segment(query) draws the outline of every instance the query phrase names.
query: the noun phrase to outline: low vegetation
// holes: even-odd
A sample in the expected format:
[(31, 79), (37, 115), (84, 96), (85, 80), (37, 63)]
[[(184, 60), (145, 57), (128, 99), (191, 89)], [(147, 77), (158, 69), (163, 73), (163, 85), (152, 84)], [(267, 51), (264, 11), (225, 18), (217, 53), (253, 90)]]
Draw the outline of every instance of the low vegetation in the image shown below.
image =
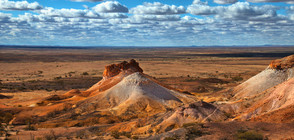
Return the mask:
[(40, 90), (45, 90), (49, 92), (55, 90), (55, 91), (60, 90), (80, 89), (92, 87), (91, 86), (94, 84), (98, 81), (102, 79), (102, 77), (92, 77), (88, 76), (80, 77), (66, 77), (58, 76), (53, 79), (54, 80), (49, 81), (45, 80), (34, 80), (19, 82), (8, 82), (0, 84), (1, 91), (4, 92), (17, 92), (21, 91), (22, 92)]
[[(115, 130), (111, 132), (111, 136), (116, 139), (118, 139), (122, 136), (124, 136), (128, 138), (131, 138), (132, 136), (133, 135), (129, 132), (124, 132), (126, 131), (120, 132), (116, 130)], [(137, 138), (134, 136), (133, 136), (133, 137)]]
[(0, 137), (4, 137), (5, 140), (8, 140), (8, 138), (10, 135), (9, 133), (10, 129), (11, 125), (10, 127), (9, 122), (13, 119), (13, 115), (12, 114), (8, 112), (4, 112), (0, 111)]
[(186, 123), (188, 124), (184, 124), (183, 127), (187, 130), (186, 132), (186, 136), (185, 134), (186, 139), (192, 139), (203, 136), (204, 135), (210, 134), (209, 133), (204, 131), (203, 128), (206, 128), (203, 123)]
[(264, 139), (263, 134), (260, 133), (254, 130), (238, 130), (237, 134), (236, 135), (238, 140), (262, 140)]

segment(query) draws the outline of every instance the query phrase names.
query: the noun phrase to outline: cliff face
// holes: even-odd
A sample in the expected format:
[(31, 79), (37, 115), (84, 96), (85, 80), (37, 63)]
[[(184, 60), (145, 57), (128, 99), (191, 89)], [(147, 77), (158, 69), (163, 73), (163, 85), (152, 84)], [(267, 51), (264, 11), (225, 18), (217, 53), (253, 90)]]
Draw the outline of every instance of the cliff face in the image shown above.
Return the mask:
[(292, 68), (294, 65), (294, 55), (291, 55), (280, 59), (274, 60), (270, 63), (269, 67), (273, 69), (281, 70), (282, 69)]
[(132, 58), (129, 62), (125, 61), (122, 62), (118, 64), (113, 64), (106, 66), (105, 65), (105, 69), (103, 73), (103, 77), (106, 79), (107, 79), (114, 76), (118, 75), (120, 72), (125, 71), (129, 71), (133, 73), (136, 72), (141, 72), (142, 74), (143, 70), (140, 68), (139, 63), (138, 63), (133, 59)]

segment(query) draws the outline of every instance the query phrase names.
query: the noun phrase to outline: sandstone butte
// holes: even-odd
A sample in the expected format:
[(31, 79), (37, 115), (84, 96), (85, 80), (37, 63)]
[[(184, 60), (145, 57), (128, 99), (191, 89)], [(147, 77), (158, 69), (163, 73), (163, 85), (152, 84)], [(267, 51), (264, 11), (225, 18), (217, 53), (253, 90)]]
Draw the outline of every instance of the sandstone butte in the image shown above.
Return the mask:
[(135, 72), (139, 72), (143, 73), (143, 70), (139, 67), (139, 63), (137, 62), (133, 59), (132, 58), (129, 62), (125, 61), (122, 62), (118, 64), (113, 64), (105, 66), (105, 69), (103, 73), (103, 78), (107, 79), (114, 76), (118, 75), (120, 72), (128, 70), (129, 71), (133, 73)]
[(280, 59), (274, 60), (270, 63), (269, 67), (273, 69), (277, 69), (279, 70), (283, 69), (292, 68), (294, 65), (294, 55), (291, 55)]

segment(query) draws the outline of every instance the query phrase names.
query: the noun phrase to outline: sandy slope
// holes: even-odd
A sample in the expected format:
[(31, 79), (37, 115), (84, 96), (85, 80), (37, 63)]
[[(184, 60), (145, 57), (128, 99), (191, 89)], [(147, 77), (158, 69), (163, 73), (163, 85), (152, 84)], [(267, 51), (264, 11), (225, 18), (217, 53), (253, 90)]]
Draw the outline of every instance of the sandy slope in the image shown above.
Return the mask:
[(293, 72), (294, 60), (294, 55), (293, 55), (280, 59), (275, 60), (269, 65), (267, 69), (246, 81), (240, 85), (233, 89), (233, 93), (235, 93), (235, 95), (230, 102), (222, 107), (222, 109), (237, 115), (235, 119), (246, 120), (255, 120), (273, 122), (290, 122), (294, 120), (294, 116), (288, 114), (293, 114), (294, 108), (294, 76)]
[(234, 98), (239, 99), (243, 98), (247, 98), (263, 91), (279, 84), (293, 77), (294, 76), (294, 72), (293, 70), (294, 68), (291, 68), (282, 70), (272, 69), (268, 67), (263, 71), (255, 76), (249, 79), (240, 85), (235, 88), (234, 87), (233, 93), (235, 94)]
[[(241, 119), (246, 119), (257, 118), (256, 120), (270, 121), (289, 122), (294, 120), (294, 116), (291, 117), (292, 116), (288, 114), (293, 114), (294, 108), (293, 109), (294, 103), (294, 78), (289, 79), (289, 80), (269, 89), (262, 93), (260, 93), (264, 96), (260, 100), (255, 103), (242, 115)], [(289, 117), (287, 117), (287, 113), (288, 115)], [(280, 119), (275, 119), (278, 118)]]
[(85, 100), (78, 104), (78, 108), (91, 108), (95, 107), (95, 109), (93, 110), (109, 109), (119, 115), (128, 112), (135, 106), (140, 106), (137, 111), (142, 111), (145, 109), (146, 112), (157, 110), (165, 110), (166, 106), (173, 107), (180, 105), (183, 102), (178, 98), (176, 97), (174, 92), (155, 83), (144, 76), (140, 72), (136, 72), (126, 77), (120, 82), (107, 90)]
[(184, 124), (191, 123), (201, 123), (208, 122), (223, 121), (227, 118), (222, 111), (221, 112), (218, 108), (211, 104), (201, 101), (200, 101), (185, 106), (185, 107), (178, 108), (172, 115), (157, 126), (160, 131), (161, 132), (165, 132), (170, 130), (174, 128), (178, 128), (183, 126)]

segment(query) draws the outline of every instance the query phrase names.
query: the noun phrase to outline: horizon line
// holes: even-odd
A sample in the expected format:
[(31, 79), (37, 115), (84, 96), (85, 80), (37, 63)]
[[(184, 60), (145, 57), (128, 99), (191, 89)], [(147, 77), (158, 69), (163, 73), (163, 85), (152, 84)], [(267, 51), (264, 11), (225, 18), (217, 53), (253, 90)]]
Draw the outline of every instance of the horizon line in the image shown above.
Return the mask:
[(115, 48), (204, 48), (225, 47), (294, 47), (294, 45), (206, 45), (208, 46), (204, 45), (200, 46), (196, 45), (184, 46), (131, 46), (133, 45), (127, 46), (82, 46), (58, 45), (0, 45), (0, 48), (10, 47), (11, 48), (112, 48), (110, 47)]

